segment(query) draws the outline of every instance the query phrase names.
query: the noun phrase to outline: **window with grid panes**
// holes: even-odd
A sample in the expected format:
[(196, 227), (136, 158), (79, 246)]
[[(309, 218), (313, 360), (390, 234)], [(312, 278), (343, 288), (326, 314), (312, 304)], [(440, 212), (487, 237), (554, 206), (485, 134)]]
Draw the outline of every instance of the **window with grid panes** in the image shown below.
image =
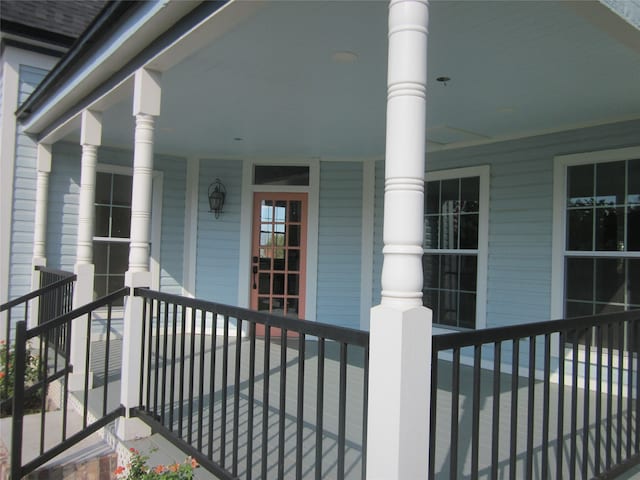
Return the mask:
[(433, 310), (433, 322), (440, 325), (465, 328), (476, 328), (476, 320), (479, 237), (480, 197), (480, 176), (446, 179), (425, 182), (425, 188), (423, 277), (424, 275), (423, 304)]
[(574, 317), (617, 312), (640, 308), (640, 159), (573, 165), (567, 166), (566, 177), (566, 219), (564, 312), (566, 317)]
[(100, 297), (124, 287), (124, 278), (128, 265), (130, 234), (132, 176), (120, 174), (103, 172), (97, 172), (96, 177), (95, 203), (94, 250), (95, 275), (94, 280), (94, 296)]

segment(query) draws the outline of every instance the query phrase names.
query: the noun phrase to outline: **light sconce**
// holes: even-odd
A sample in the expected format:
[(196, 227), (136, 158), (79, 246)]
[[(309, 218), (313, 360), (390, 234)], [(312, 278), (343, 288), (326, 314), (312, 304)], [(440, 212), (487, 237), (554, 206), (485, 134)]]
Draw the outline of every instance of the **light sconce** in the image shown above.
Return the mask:
[(214, 183), (210, 184), (208, 191), (208, 195), (210, 208), (210, 212), (214, 213), (216, 220), (222, 211), (225, 201), (226, 193), (226, 188), (217, 177)]

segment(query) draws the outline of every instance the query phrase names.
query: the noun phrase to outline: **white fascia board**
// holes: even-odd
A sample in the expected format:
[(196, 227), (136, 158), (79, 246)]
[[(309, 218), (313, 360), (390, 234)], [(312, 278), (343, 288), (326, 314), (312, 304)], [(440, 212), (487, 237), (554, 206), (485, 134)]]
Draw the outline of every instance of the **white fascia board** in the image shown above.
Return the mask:
[(84, 67), (80, 69), (69, 79), (65, 82), (65, 86), (38, 108), (31, 117), (24, 125), (24, 129), (29, 133), (36, 133), (41, 131), (52, 121), (69, 109), (117, 71), (157, 37), (158, 33), (164, 31), (195, 6), (192, 2), (171, 2), (164, 0), (160, 2), (150, 2), (146, 3), (128, 19), (124, 23), (110, 38), (116, 39), (112, 42), (106, 42), (84, 63)]

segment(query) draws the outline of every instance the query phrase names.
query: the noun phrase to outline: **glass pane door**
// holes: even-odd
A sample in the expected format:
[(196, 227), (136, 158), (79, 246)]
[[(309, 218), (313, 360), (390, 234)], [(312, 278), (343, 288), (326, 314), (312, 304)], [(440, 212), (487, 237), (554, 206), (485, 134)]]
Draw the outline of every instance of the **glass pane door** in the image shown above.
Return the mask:
[(306, 239), (306, 205), (307, 193), (256, 193), (254, 199), (254, 210), (251, 287), (251, 307), (256, 310), (296, 318), (304, 318)]

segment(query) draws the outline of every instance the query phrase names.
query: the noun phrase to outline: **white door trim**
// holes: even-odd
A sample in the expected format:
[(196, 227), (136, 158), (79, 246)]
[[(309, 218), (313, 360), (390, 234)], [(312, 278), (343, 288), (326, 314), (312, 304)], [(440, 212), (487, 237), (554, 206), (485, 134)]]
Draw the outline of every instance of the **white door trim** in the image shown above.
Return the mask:
[[(238, 264), (238, 305), (246, 308), (250, 305), (251, 255), (252, 222), (253, 216), (253, 193), (258, 192), (303, 192), (308, 194), (307, 219), (307, 256), (305, 314), (305, 319), (316, 321), (317, 296), (318, 240), (320, 165), (320, 161), (316, 159), (310, 160), (285, 160), (281, 161), (243, 160), (240, 226), (240, 256)], [(296, 165), (309, 167), (309, 186), (277, 186), (253, 185), (253, 167), (258, 164), (267, 165)]]

